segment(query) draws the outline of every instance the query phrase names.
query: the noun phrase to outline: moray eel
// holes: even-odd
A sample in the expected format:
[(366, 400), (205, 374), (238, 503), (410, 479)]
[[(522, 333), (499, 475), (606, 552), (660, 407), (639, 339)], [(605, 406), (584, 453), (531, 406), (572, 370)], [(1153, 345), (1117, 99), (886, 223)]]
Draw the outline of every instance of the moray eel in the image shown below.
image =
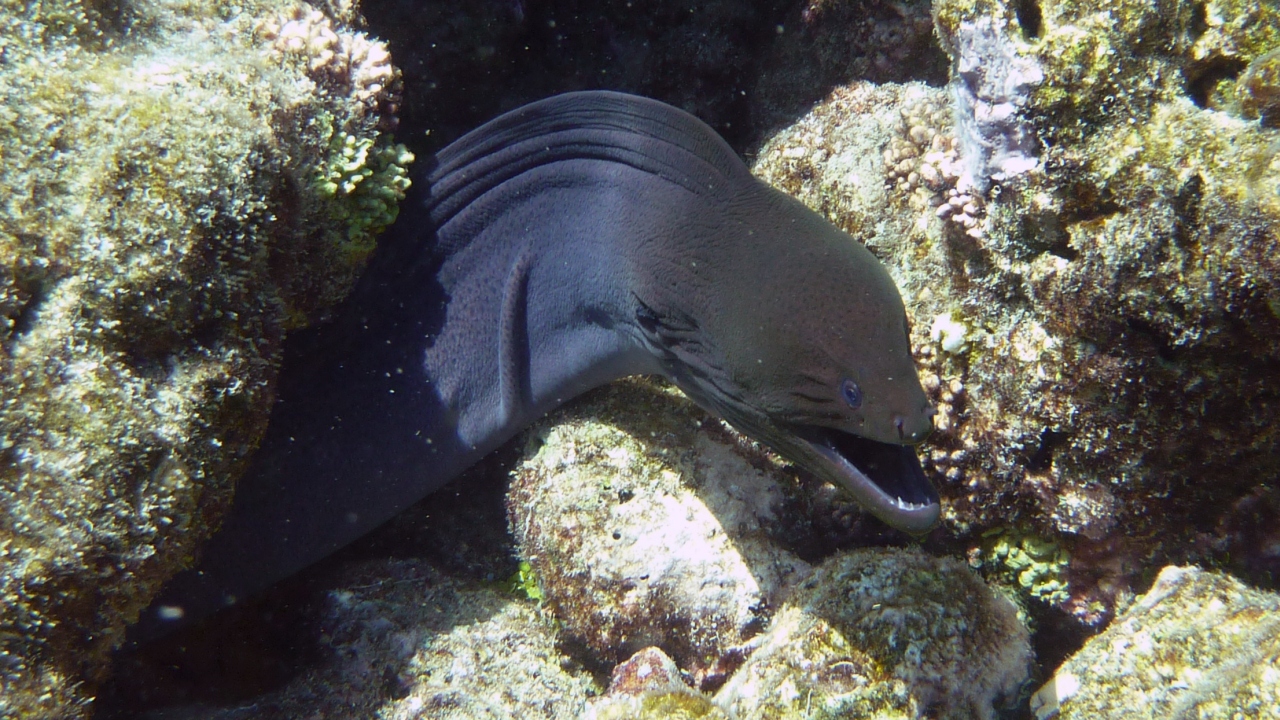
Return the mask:
[(441, 151), (351, 297), (333, 322), (291, 338), (272, 423), (223, 525), (207, 546), (197, 569), (178, 575), (145, 614), (134, 637), (207, 613), (263, 588), (342, 547), (442, 485), (548, 411), (590, 388), (632, 374), (663, 374), (703, 407), (847, 492), (889, 525), (917, 534), (935, 525), (940, 504), (911, 447), (929, 435), (933, 413), (914, 370), (903, 303), (885, 267), (862, 245), (789, 196), (758, 181), (716, 132), (694, 117), (657, 101), (610, 92), (578, 92), (536, 102), (492, 120)]

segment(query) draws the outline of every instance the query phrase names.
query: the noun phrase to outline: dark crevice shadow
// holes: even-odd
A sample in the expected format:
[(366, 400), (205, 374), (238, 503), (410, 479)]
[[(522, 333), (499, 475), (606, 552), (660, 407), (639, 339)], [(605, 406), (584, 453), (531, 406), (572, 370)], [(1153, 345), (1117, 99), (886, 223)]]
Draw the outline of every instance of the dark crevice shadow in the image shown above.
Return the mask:
[(900, 4), (866, 0), (843, 3), (795, 3), (775, 30), (777, 35), (766, 49), (759, 79), (752, 90), (754, 115), (751, 152), (775, 132), (796, 122), (837, 88), (857, 82), (890, 83), (922, 82), (933, 87), (944, 87), (949, 78), (949, 59), (936, 40), (929, 3), (912, 0)]
[(1053, 465), (1054, 454), (1057, 449), (1064, 446), (1070, 438), (1071, 434), (1046, 428), (1041, 433), (1038, 447), (1030, 456), (1026, 458), (1025, 463), (1028, 469), (1035, 472), (1043, 472), (1049, 470)]
[(1208, 108), (1211, 104), (1211, 97), (1219, 83), (1236, 79), (1247, 68), (1247, 63), (1238, 58), (1220, 56), (1184, 69), (1184, 91), (1197, 107)]
[(466, 4), (437, 0), (367, 0), (361, 5), (372, 33), (387, 40), (405, 83), (398, 135), (423, 157), (488, 119), (526, 103), (563, 92), (605, 88), (660, 99), (699, 116), (740, 150), (751, 134), (747, 99), (777, 25), (798, 0), (745, 0), (735, 3), (701, 3), (688, 0), (655, 0), (648, 2), (577, 0), (479, 0)]
[(1015, 0), (1012, 4), (1018, 24), (1024, 40), (1031, 41), (1039, 38), (1042, 32), (1043, 20), (1042, 11), (1038, 0)]
[[(331, 592), (368, 585), (395, 573), (399, 562), (407, 574), (427, 574), (420, 579), (429, 588), (436, 575), (467, 583), (493, 583), (511, 576), (517, 569), (512, 542), (506, 530), (504, 501), (508, 472), (520, 448), (518, 437), (440, 490), (417, 503), (356, 542), (252, 598), (158, 640), (116, 653), (109, 682), (101, 688), (95, 707), (95, 720), (122, 720), (194, 706), (221, 708), (266, 701), (300, 675), (319, 670), (336, 659), (324, 642), (326, 603)], [(455, 616), (457, 626), (486, 621), (492, 608), (477, 607), (468, 615)]]

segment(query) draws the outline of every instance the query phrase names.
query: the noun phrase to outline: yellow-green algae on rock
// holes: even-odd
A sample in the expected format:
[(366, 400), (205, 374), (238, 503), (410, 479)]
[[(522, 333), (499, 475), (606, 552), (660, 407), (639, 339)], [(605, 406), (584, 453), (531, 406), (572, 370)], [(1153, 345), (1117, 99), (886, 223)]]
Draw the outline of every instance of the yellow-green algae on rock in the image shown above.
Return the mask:
[(1060, 603), (1068, 598), (1068, 581), (1065, 574), (1069, 561), (1069, 554), (1055, 542), (1017, 531), (996, 529), (984, 533), (982, 545), (970, 554), (969, 563), (1014, 588), (1018, 588), (1030, 597), (1050, 603)]
[[(397, 78), (384, 46), (353, 30), (354, 9), (340, 2), (328, 14), (289, 0), (127, 0), (123, 2), (4, 0), (0, 5), (0, 484), (0, 716), (75, 718), (84, 714), (106, 654), (162, 581), (184, 566), (230, 500), (234, 479), (264, 429), (283, 333), (345, 295), (407, 185), (403, 166), (412, 158), (389, 137)], [(330, 189), (335, 169), (343, 182)]]
[(1138, 599), (1100, 635), (1092, 638), (1057, 670), (1055, 676), (1032, 697), (1032, 706), (1038, 719), (1093, 720), (1192, 718), (1199, 720), (1259, 720), (1280, 718), (1280, 596), (1251, 588), (1228, 575), (1187, 567), (1170, 566), (1162, 570), (1150, 591)]

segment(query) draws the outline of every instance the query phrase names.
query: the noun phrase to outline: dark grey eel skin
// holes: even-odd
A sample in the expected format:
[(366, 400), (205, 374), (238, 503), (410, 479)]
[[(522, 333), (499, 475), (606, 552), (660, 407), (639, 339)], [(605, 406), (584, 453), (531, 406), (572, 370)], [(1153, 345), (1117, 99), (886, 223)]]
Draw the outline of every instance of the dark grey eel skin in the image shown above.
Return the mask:
[(554, 407), (589, 389), (632, 374), (664, 374), (697, 403), (819, 476), (848, 490), (864, 507), (893, 527), (918, 534), (935, 525), (940, 504), (912, 448), (931, 432), (933, 411), (918, 381), (910, 352), (906, 312), (886, 268), (862, 245), (792, 198), (754, 178), (724, 140), (694, 116), (651, 99), (595, 90), (554, 96), (498, 117), (442, 150), (337, 320), (301, 336), (298, 364), (285, 370), (267, 437), (239, 487), (226, 521), (208, 544), (197, 568), (178, 575), (145, 614), (132, 635), (143, 639), (246, 597), (346, 545), (444, 484)]

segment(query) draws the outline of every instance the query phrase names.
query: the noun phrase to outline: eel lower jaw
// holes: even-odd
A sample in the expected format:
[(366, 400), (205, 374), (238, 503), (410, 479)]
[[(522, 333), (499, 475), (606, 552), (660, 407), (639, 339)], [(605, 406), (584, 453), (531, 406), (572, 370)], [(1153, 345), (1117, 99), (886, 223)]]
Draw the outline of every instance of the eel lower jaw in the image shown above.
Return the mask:
[(813, 468), (821, 476), (834, 482), (848, 491), (865, 508), (890, 526), (911, 534), (923, 534), (937, 524), (941, 508), (938, 494), (925, 476), (913, 446), (876, 442), (834, 429), (816, 426), (793, 427), (796, 439), (811, 451), (810, 456), (820, 467)]

